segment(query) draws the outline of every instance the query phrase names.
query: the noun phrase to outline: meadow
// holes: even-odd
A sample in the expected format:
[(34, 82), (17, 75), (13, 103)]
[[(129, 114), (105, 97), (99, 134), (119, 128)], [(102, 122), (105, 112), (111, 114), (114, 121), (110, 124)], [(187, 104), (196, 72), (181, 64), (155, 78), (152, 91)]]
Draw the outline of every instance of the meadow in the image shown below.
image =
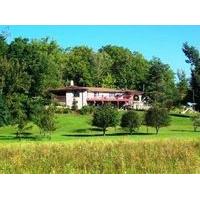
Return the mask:
[(161, 128), (157, 136), (153, 128), (149, 128), (148, 133), (145, 126), (142, 126), (137, 133), (130, 135), (125, 131), (119, 127), (113, 128), (109, 128), (106, 136), (102, 136), (102, 131), (96, 128), (91, 126), (91, 115), (81, 115), (75, 113), (71, 114), (57, 114), (57, 130), (52, 133), (51, 139), (45, 138), (40, 138), (39, 129), (35, 126), (28, 130), (25, 137), (20, 141), (15, 138), (16, 128), (11, 126), (0, 128), (0, 173), (15, 173), (19, 174), (24, 173), (43, 174), (56, 173), (60, 174), (67, 173), (104, 173), (108, 174), (115, 173), (141, 174), (146, 173), (191, 173), (200, 173), (200, 132), (194, 132), (190, 118), (186, 116), (171, 116), (171, 125), (165, 128)]

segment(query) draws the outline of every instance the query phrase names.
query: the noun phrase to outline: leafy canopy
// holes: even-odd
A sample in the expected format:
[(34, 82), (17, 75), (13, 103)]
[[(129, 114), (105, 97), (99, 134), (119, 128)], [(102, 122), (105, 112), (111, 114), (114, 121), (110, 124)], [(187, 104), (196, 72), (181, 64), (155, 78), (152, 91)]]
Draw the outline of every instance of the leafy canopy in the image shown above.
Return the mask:
[(98, 127), (99, 127), (103, 130), (103, 134), (105, 135), (106, 129), (109, 127), (113, 127), (117, 125), (119, 120), (119, 115), (118, 111), (109, 105), (104, 105), (96, 109), (93, 115), (92, 125)]

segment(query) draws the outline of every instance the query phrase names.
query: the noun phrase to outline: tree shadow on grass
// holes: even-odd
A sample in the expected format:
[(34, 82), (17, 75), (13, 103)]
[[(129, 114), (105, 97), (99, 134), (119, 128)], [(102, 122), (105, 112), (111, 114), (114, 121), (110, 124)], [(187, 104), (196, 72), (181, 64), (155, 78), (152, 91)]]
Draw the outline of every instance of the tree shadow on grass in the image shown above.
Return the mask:
[(0, 135), (0, 141), (6, 140), (13, 141), (11, 140), (15, 141), (24, 140), (35, 141), (40, 140), (40, 136), (36, 135), (33, 135), (33, 134), (29, 132), (26, 132), (22, 134), (20, 138), (18, 136), (17, 138), (17, 133), (14, 133), (10, 135)]
[(102, 129), (100, 128), (87, 128), (83, 129), (77, 129), (73, 130), (73, 133), (85, 133), (89, 131), (90, 132), (94, 131), (98, 132), (96, 131), (101, 132), (102, 132)]
[[(169, 131), (178, 132), (195, 132), (192, 130), (188, 130), (178, 129), (174, 129)], [(200, 131), (195, 131), (198, 132)]]
[[(118, 132), (114, 133), (108, 133), (104, 136), (111, 136), (113, 137), (118, 136), (130, 136), (143, 135), (155, 135), (155, 133), (150, 133), (138, 132), (134, 133), (131, 135), (129, 133), (125, 132)], [(104, 138), (103, 132), (102, 134), (102, 130), (100, 129), (101, 132), (99, 133), (91, 133), (75, 134), (65, 134), (61, 136), (70, 137), (96, 137), (103, 136)]]

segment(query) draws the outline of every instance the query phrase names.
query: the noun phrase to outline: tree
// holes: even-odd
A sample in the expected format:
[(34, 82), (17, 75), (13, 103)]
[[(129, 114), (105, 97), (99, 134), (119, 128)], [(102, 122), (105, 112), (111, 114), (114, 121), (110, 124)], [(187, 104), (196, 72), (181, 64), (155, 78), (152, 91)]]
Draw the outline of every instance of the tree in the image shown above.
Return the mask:
[(140, 118), (137, 112), (133, 111), (129, 111), (127, 112), (122, 115), (121, 122), (121, 127), (126, 128), (128, 128), (130, 133), (131, 134), (136, 131), (137, 128), (138, 130), (139, 126), (140, 128), (141, 122)]
[(93, 115), (92, 125), (101, 128), (103, 132), (104, 137), (105, 135), (106, 130), (108, 127), (112, 127), (116, 126), (119, 120), (119, 115), (117, 110), (113, 108), (109, 105), (104, 105), (96, 109)]
[(108, 54), (111, 58), (112, 60), (112, 64), (110, 69), (111, 71), (112, 77), (114, 81), (115, 85), (115, 87), (119, 88), (132, 89), (142, 89), (148, 71), (149, 65), (147, 61), (142, 55), (137, 52), (132, 53), (129, 49), (113, 45), (107, 45), (98, 50), (100, 51), (98, 52), (104, 53), (103, 52)]
[(189, 89), (188, 78), (187, 80), (186, 75), (184, 71), (182, 70), (178, 70), (177, 75), (178, 79), (178, 83), (176, 84), (177, 92), (177, 100), (178, 102), (176, 103), (181, 104), (183, 104), (185, 100), (186, 96), (187, 97)]
[(198, 114), (192, 117), (191, 118), (193, 123), (194, 131), (196, 132), (198, 127), (200, 127), (200, 114)]
[(173, 102), (176, 93), (175, 92), (174, 74), (169, 65), (162, 63), (160, 59), (158, 58), (153, 58), (150, 62), (150, 67), (148, 75), (146, 80), (145, 91), (148, 97), (149, 96), (151, 100), (151, 103), (155, 103), (159, 104), (164, 105), (168, 102), (166, 101), (172, 100)]
[(74, 80), (75, 85), (84, 86), (93, 86), (93, 74), (90, 73), (93, 71), (94, 65), (93, 54), (94, 56), (93, 50), (85, 46), (78, 46), (80, 47), (75, 47), (66, 52), (66, 61), (65, 66), (63, 70), (63, 78), (66, 83), (69, 80)]
[(8, 120), (10, 120), (9, 117), (9, 111), (6, 104), (5, 103), (5, 102), (1, 94), (0, 95), (0, 127), (6, 125), (8, 125), (10, 121)]
[(200, 110), (200, 55), (198, 49), (197, 49), (194, 47), (187, 44), (189, 43), (184, 43), (182, 49), (184, 53), (187, 58), (186, 63), (190, 64), (191, 66), (191, 82), (190, 80), (191, 90), (193, 90), (189, 93), (193, 94), (191, 96), (191, 101), (194, 103), (196, 103), (196, 106), (195, 106), (197, 110)]
[(35, 116), (35, 120), (34, 120), (36, 125), (40, 128), (40, 133), (44, 132), (43, 133), (45, 137), (46, 133), (49, 133), (51, 138), (51, 133), (56, 130), (55, 119), (55, 107), (51, 105), (47, 107), (45, 106), (43, 106), (40, 113), (37, 114), (37, 116)]
[(166, 108), (161, 108), (157, 106), (153, 106), (155, 107), (151, 107), (147, 112), (146, 110), (145, 117), (145, 123), (147, 127), (150, 126), (155, 128), (156, 130), (156, 134), (158, 134), (159, 129), (162, 127), (168, 126), (170, 123), (169, 113), (168, 112)]
[(92, 79), (93, 85), (94, 86), (99, 87), (103, 86), (104, 87), (113, 87), (114, 83), (113, 77), (111, 76), (111, 72), (112, 60), (110, 56), (105, 52), (96, 52), (98, 53), (93, 53), (93, 58), (92, 63), (93, 61), (93, 67), (91, 72), (93, 80)]

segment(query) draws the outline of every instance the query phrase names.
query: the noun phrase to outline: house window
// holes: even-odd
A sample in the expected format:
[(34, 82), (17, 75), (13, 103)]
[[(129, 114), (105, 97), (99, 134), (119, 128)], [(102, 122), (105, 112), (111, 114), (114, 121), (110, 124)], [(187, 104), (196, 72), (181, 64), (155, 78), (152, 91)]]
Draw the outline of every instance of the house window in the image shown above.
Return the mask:
[(74, 97), (80, 97), (80, 93), (77, 91), (74, 92)]
[(139, 101), (139, 96), (138, 95), (134, 95), (134, 99), (135, 101)]
[(94, 97), (99, 96), (99, 92), (94, 92)]

